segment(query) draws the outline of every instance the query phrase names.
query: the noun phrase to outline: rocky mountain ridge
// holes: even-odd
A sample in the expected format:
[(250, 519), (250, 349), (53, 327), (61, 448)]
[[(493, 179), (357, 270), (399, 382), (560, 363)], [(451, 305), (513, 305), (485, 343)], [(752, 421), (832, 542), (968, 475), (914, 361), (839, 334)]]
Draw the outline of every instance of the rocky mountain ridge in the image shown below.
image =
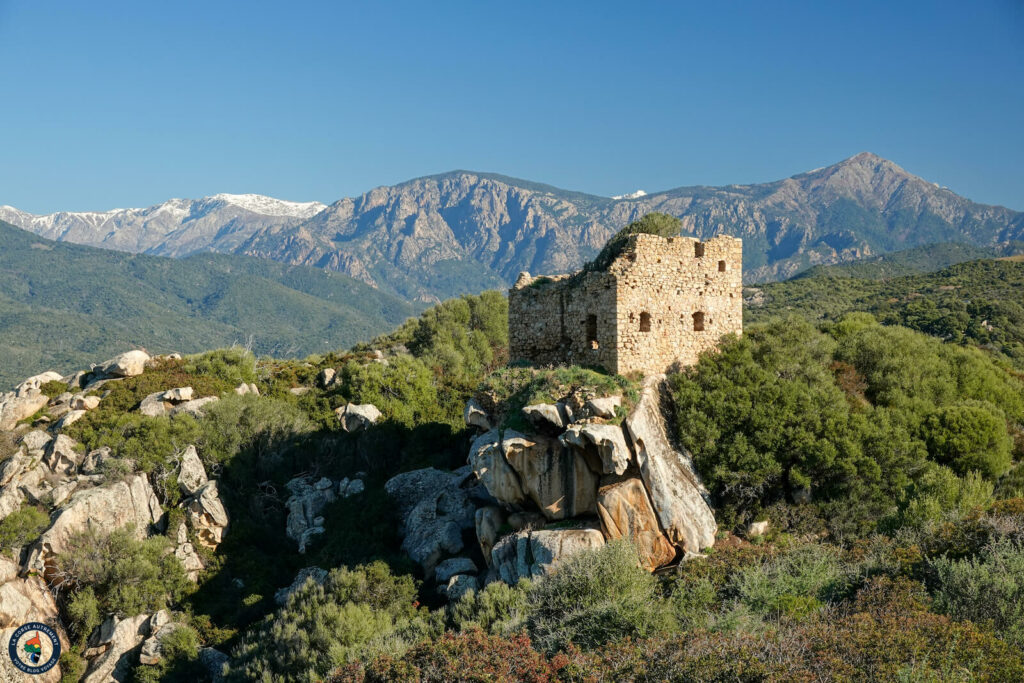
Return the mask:
[[(894, 163), (869, 153), (862, 153), (836, 164), (771, 183), (717, 187), (699, 186), (606, 198), (488, 173), (456, 171), (374, 189), (356, 198), (344, 198), (318, 211), (313, 203), (287, 215), (268, 216), (209, 199), (196, 201), (186, 213), (165, 205), (105, 219), (93, 228), (87, 215), (59, 214), (59, 220), (0, 211), (0, 218), (50, 237), (132, 251), (180, 256), (198, 250), (228, 251), (343, 272), (380, 289), (412, 300), (429, 301), (511, 283), (520, 271), (550, 274), (575, 270), (596, 253), (614, 232), (647, 212), (660, 211), (681, 217), (685, 233), (705, 238), (724, 233), (744, 238), (745, 280), (751, 282), (788, 277), (812, 265), (837, 263), (924, 244), (954, 241), (989, 247), (1024, 239), (1024, 213), (976, 203), (911, 174)], [(199, 210), (193, 208), (224, 204), (231, 209)]]

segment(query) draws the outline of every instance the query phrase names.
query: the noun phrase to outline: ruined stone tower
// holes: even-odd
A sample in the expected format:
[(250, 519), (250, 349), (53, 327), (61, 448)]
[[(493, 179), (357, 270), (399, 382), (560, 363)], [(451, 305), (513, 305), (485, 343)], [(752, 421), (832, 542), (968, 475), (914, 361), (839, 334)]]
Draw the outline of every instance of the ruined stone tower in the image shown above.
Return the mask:
[(578, 272), (570, 275), (532, 277), (523, 272), (509, 293), (510, 358), (534, 363), (599, 366), (618, 375), (638, 370), (646, 374), (663, 373), (673, 366), (693, 365), (702, 351), (715, 347), (724, 333), (742, 333), (742, 240), (721, 235), (704, 242), (685, 237), (665, 238), (649, 234), (631, 235), (625, 247), (606, 270)]

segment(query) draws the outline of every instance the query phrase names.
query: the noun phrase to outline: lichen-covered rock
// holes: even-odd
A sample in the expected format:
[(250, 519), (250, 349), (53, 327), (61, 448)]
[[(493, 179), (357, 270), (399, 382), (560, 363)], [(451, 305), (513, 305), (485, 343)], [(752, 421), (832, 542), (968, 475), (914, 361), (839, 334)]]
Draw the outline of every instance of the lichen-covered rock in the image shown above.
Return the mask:
[(468, 593), (471, 591), (476, 591), (479, 587), (479, 581), (476, 576), (465, 574), (458, 574), (450, 577), (444, 589), (444, 594), (450, 602), (457, 602)]
[(157, 665), (163, 658), (163, 645), (165, 640), (178, 629), (182, 628), (182, 624), (171, 621), (170, 614), (165, 610), (161, 610), (153, 614), (149, 621), (148, 628), (149, 635), (144, 641), (139, 653), (139, 664), (148, 666)]
[(596, 514), (596, 494), (599, 480), (581, 454), (567, 448), (556, 439), (538, 435), (529, 438), (512, 430), (506, 430), (502, 442), (502, 449), (506, 460), (518, 475), (522, 488), (549, 520), (559, 520), (586, 514)]
[(98, 407), (101, 401), (101, 398), (97, 396), (90, 396), (78, 395), (73, 397), (70, 403), (70, 406), (72, 410), (90, 411)]
[(142, 415), (150, 417), (161, 417), (169, 415), (173, 405), (164, 399), (164, 392), (161, 391), (148, 395), (140, 402), (138, 410)]
[(182, 455), (178, 477), (179, 487), (186, 496), (192, 496), (207, 482), (208, 478), (195, 446), (189, 445)]
[(85, 474), (94, 474), (98, 472), (103, 464), (113, 457), (112, 450), (108, 447), (102, 447), (89, 452), (85, 457), (79, 467), (79, 471)]
[(194, 531), (199, 542), (202, 546), (212, 549), (217, 547), (221, 542), (229, 524), (229, 518), (226, 510), (219, 496), (216, 480), (210, 480), (200, 488), (188, 502), (186, 507), (188, 523)]
[(50, 382), (58, 381), (62, 381), (62, 375), (53, 371), (48, 371), (29, 378), (20, 383), (15, 389), (14, 393), (19, 396), (24, 396), (38, 393), (42, 386)]
[(470, 447), (469, 462), (475, 475), (494, 498), (506, 504), (515, 505), (523, 503), (527, 498), (520, 484), (519, 476), (503, 455), (500, 433), (497, 429), (492, 429), (477, 437)]
[(63, 415), (55, 424), (53, 428), (56, 431), (61, 431), (78, 421), (86, 415), (87, 411), (83, 410), (70, 410)]
[(629, 478), (603, 487), (599, 491), (597, 504), (603, 530), (607, 539), (612, 540), (623, 538), (629, 539), (636, 547), (643, 566), (650, 571), (670, 563), (676, 555), (676, 549), (659, 528), (657, 518), (651, 505), (645, 488), (638, 478)]
[(225, 654), (211, 647), (204, 647), (199, 649), (199, 661), (202, 666), (213, 683), (218, 683), (224, 679), (225, 667), (231, 659)]
[[(53, 441), (53, 437), (44, 431), (38, 430), (33, 430), (24, 434), (21, 439), (21, 443), (26, 449), (30, 455), (34, 455), (38, 457), (42, 456), (48, 444)], [(1, 478), (0, 485), (5, 483)]]
[(478, 569), (475, 563), (469, 557), (455, 557), (444, 560), (437, 565), (434, 572), (434, 577), (437, 584), (447, 584), (450, 578), (459, 574), (476, 574)]
[(150, 357), (146, 352), (139, 350), (134, 350), (122, 354), (93, 368), (94, 373), (110, 377), (130, 377), (142, 374)]
[(356, 432), (367, 429), (378, 421), (382, 415), (379, 409), (375, 406), (371, 404), (354, 404), (350, 403), (340, 407), (335, 411), (340, 421), (342, 429), (347, 432)]
[(451, 473), (428, 468), (400, 474), (385, 483), (385, 490), (398, 509), (403, 550), (429, 574), (446, 555), (453, 555), (463, 550), (463, 532), (475, 527), (475, 507), (463, 485), (472, 474), (468, 466)]
[(752, 539), (762, 536), (768, 532), (771, 523), (767, 520), (761, 520), (763, 521), (752, 522), (747, 526), (746, 533), (747, 538)]
[(286, 535), (298, 543), (300, 553), (305, 553), (308, 542), (315, 536), (324, 533), (324, 529), (319, 513), (330, 503), (337, 499), (336, 484), (326, 477), (315, 482), (311, 477), (299, 477), (289, 481), (286, 486), (292, 494), (286, 502), (288, 513), (286, 524)]
[(661, 406), (660, 385), (664, 376), (649, 378), (645, 382), (640, 401), (625, 421), (634, 445), (642, 477), (661, 527), (671, 542), (685, 551), (695, 553), (714, 544), (717, 527), (712, 511), (705, 499), (689, 458), (674, 448), (668, 438)]

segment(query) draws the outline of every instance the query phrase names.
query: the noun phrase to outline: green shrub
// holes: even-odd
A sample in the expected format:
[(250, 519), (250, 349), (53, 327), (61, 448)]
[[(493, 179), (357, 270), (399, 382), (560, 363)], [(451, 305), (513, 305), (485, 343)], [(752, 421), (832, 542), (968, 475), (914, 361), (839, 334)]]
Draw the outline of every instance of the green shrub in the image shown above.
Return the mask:
[(409, 576), (395, 577), (382, 562), (351, 569), (341, 568), (332, 571), (322, 586), (310, 580), (290, 597), (287, 605), (266, 619), (235, 651), (232, 677), (241, 680), (305, 681), (321, 679), (333, 670), (360, 659), (370, 659), (380, 654), (401, 655), (407, 647), (425, 636), (438, 636), (441, 631), (440, 615), (432, 616), (426, 609), (418, 607), (415, 584)]
[(0, 552), (29, 545), (36, 540), (49, 525), (50, 521), (49, 516), (35, 506), (25, 505), (12, 513), (0, 521)]
[(759, 615), (769, 617), (805, 617), (840, 596), (846, 588), (846, 582), (836, 549), (830, 546), (819, 544), (809, 544), (797, 547), (780, 555), (738, 571), (730, 579), (729, 592), (746, 607)]
[(585, 649), (599, 647), (608, 642), (627, 637), (644, 637), (670, 629), (674, 624), (670, 605), (661, 599), (657, 579), (641, 567), (634, 546), (624, 541), (610, 542), (600, 549), (581, 551), (560, 562), (556, 571), (537, 580), (528, 591), (529, 614), (527, 621), (530, 634), (540, 648), (549, 651), (565, 648), (571, 643)]
[(529, 609), (529, 595), (531, 583), (524, 578), (517, 586), (512, 586), (500, 581), (492, 582), (482, 590), (469, 593), (452, 606), (452, 621), (459, 630), (466, 631), (478, 628), (489, 634), (505, 636), (524, 630)]
[(963, 475), (972, 470), (978, 471), (987, 477), (996, 478), (1008, 470), (1011, 463), (1011, 450), (1012, 442), (1006, 428), (1006, 419), (1002, 412), (988, 402), (971, 401), (938, 408), (927, 418), (923, 427), (929, 454), (939, 462), (949, 466), (959, 474)]
[(959, 620), (968, 620), (993, 629), (1001, 637), (1019, 647), (1024, 645), (1024, 549), (1009, 540), (995, 542), (976, 557), (958, 560), (940, 557), (930, 561), (930, 567), (936, 576), (935, 609)]
[(251, 352), (239, 347), (232, 347), (189, 356), (184, 359), (184, 370), (188, 373), (218, 380), (234, 387), (242, 383), (252, 383), (256, 382), (255, 358)]
[(116, 529), (108, 535), (92, 530), (75, 534), (68, 540), (65, 551), (56, 557), (55, 581), (57, 586), (71, 589), (68, 599), (68, 609), (80, 637), (85, 637), (98, 620), (111, 613), (123, 617), (156, 612), (181, 599), (191, 588), (181, 563), (173, 554), (170, 541), (165, 536), (155, 536), (142, 540), (136, 539), (133, 528)]
[(971, 511), (985, 507), (992, 502), (994, 488), (991, 482), (986, 481), (976, 472), (971, 472), (963, 479), (959, 478), (948, 468), (926, 462), (912, 485), (901, 495), (897, 513), (883, 521), (883, 526), (890, 529), (907, 528), (920, 530), (943, 520), (959, 520), (967, 516)]
[(651, 234), (663, 237), (671, 237), (679, 235), (683, 222), (678, 218), (661, 212), (651, 212), (618, 231), (605, 245), (596, 258), (584, 266), (585, 271), (605, 271), (625, 249), (630, 237), (639, 234)]
[(59, 396), (69, 391), (69, 387), (67, 383), (58, 380), (54, 380), (45, 383), (40, 386), (40, 392), (51, 399)]

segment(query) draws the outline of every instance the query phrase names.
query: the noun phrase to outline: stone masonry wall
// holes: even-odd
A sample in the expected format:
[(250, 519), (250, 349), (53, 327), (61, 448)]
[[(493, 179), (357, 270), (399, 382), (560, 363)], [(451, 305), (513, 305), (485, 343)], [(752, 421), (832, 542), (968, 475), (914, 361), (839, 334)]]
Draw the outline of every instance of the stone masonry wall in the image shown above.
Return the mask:
[(537, 364), (596, 365), (621, 375), (637, 370), (651, 375), (694, 363), (702, 351), (715, 347), (724, 333), (742, 333), (742, 240), (722, 235), (703, 243), (688, 237), (665, 238), (643, 234), (634, 236), (607, 271), (535, 278), (524, 272), (510, 291), (509, 306), (510, 353), (512, 360), (524, 360)]

